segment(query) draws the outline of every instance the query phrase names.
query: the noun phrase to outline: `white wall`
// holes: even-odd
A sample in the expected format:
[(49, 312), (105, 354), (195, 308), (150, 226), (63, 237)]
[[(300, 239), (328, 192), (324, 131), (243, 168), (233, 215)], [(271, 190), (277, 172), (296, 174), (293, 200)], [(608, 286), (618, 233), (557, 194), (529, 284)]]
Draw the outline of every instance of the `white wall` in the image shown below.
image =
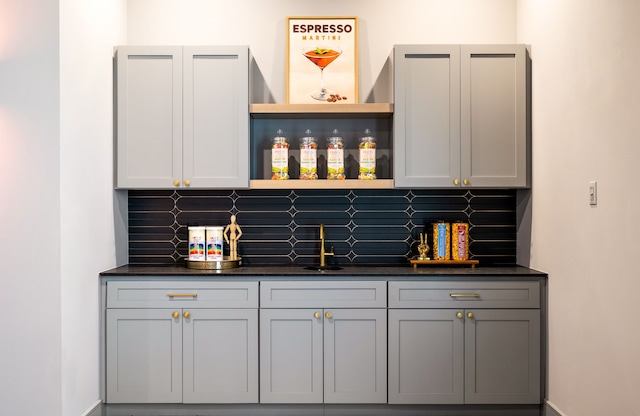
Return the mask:
[(32, 0), (0, 0), (0, 178), (0, 217), (2, 221), (2, 235), (0, 239), (0, 310), (3, 316), (0, 320), (0, 415), (61, 415), (61, 338), (60, 191), (60, 144), (58, 36), (59, 28), (57, 2)]
[(99, 351), (99, 290), (98, 273), (115, 265), (114, 213), (113, 190), (113, 80), (112, 62), (113, 46), (126, 41), (126, 0), (60, 0), (60, 99), (61, 261), (62, 339), (62, 415), (79, 416), (95, 405), (100, 396)]
[(99, 399), (98, 272), (115, 265), (114, 222), (112, 180), (112, 80), (111, 59), (113, 45), (125, 42), (126, 1), (100, 0), (0, 0), (0, 178), (0, 216), (3, 220), (0, 250), (4, 257), (0, 265), (0, 308), (5, 316), (0, 322), (0, 415), (61, 415), (78, 416), (89, 410)]
[[(640, 131), (638, 124), (640, 97), (638, 41), (640, 37), (640, 2), (627, 0), (518, 0), (518, 42), (532, 44), (533, 67), (533, 186), (531, 266), (549, 272), (550, 314), (549, 365), (549, 401), (566, 416), (638, 415), (637, 388), (640, 381), (640, 327), (637, 321), (637, 309), (640, 280), (635, 260), (640, 248), (635, 208), (640, 205), (640, 195), (635, 190), (635, 180), (640, 173)], [(591, 179), (598, 181), (598, 206), (592, 208), (588, 203), (588, 183)]]
[(359, 16), (359, 102), (365, 102), (395, 44), (408, 43), (514, 43), (516, 39), (515, 13), (517, 4), (512, 0), (386, 0), (325, 0), (314, 2), (294, 0), (235, 0), (230, 2), (223, 0), (128, 0), (128, 44), (211, 44), (215, 45), (234, 44), (249, 45), (255, 60), (276, 102), (285, 103), (286, 63), (286, 17), (291, 16)]

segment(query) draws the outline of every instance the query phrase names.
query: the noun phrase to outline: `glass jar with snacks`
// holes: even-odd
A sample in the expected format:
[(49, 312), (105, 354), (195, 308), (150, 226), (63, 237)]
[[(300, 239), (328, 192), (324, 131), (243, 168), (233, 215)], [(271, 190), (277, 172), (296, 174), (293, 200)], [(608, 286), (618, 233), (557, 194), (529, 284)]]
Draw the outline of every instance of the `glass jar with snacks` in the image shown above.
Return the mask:
[(376, 140), (369, 129), (366, 129), (363, 136), (360, 138), (359, 147), (359, 165), (360, 163), (358, 179), (365, 180), (371, 180), (376, 179)]
[(305, 137), (302, 137), (300, 141), (300, 170), (299, 179), (308, 180), (313, 180), (318, 179), (317, 170), (317, 143), (315, 137), (313, 137), (310, 130), (306, 130)]
[(284, 180), (289, 179), (288, 168), (288, 154), (289, 144), (286, 139), (282, 130), (279, 129), (272, 141), (272, 148), (271, 152), (272, 164), (272, 173), (271, 180)]
[(433, 224), (433, 247), (432, 251), (434, 260), (448, 260), (451, 258), (450, 253), (450, 223), (440, 221)]
[(344, 165), (344, 144), (343, 139), (339, 134), (339, 130), (334, 129), (331, 137), (327, 138), (327, 180), (342, 180), (346, 179)]
[(469, 224), (459, 221), (457, 221), (452, 224), (451, 235), (451, 242), (452, 246), (451, 250), (452, 260), (468, 260), (469, 254), (469, 243), (468, 239), (469, 235)]

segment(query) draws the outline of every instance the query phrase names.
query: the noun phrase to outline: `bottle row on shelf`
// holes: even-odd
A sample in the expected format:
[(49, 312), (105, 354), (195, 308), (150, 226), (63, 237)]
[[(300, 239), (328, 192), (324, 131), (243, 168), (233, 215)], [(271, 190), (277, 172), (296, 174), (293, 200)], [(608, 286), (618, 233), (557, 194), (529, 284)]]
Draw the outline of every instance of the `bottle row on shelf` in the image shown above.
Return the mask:
[[(346, 180), (345, 169), (345, 148), (344, 141), (338, 130), (334, 129), (332, 135), (326, 139), (326, 158), (327, 172), (326, 179), (331, 180)], [(311, 131), (307, 129), (304, 135), (299, 141), (300, 154), (299, 159), (299, 179), (306, 180), (318, 180), (318, 143)], [(289, 154), (290, 144), (280, 128), (272, 140), (271, 155), (271, 180), (285, 180), (290, 179), (289, 170)], [(359, 166), (358, 179), (365, 180), (371, 180), (376, 179), (376, 139), (370, 130), (366, 129), (359, 140), (358, 151), (358, 160)]]

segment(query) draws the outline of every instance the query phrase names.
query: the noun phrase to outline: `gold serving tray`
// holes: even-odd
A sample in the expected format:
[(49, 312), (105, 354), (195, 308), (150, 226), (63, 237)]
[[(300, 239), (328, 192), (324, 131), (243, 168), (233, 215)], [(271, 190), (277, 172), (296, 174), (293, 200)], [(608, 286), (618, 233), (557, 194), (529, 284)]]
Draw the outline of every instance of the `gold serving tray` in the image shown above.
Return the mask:
[(204, 261), (194, 261), (186, 260), (186, 267), (192, 269), (215, 270), (227, 269), (236, 268), (240, 266), (242, 262), (242, 258), (234, 259), (229, 259), (228, 257), (224, 257), (222, 260)]

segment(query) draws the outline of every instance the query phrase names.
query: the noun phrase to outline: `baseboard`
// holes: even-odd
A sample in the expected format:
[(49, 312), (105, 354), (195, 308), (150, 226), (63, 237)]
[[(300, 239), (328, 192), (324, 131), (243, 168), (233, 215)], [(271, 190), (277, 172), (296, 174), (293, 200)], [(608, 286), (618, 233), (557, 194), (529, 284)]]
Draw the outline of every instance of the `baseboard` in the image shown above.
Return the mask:
[(280, 405), (262, 404), (232, 404), (228, 405), (216, 404), (162, 404), (137, 405), (117, 404), (105, 404), (103, 413), (98, 416), (257, 416), (297, 416), (301, 415), (312, 416), (444, 416), (540, 416), (542, 412), (542, 405), (388, 405), (384, 404), (376, 405), (308, 405), (284, 404)]
[(92, 407), (81, 415), (82, 416), (102, 416), (103, 414), (103, 408), (102, 401), (98, 400)]
[(543, 407), (543, 416), (566, 416), (558, 410), (557, 410), (555, 406), (548, 401), (545, 401), (545, 403)]

